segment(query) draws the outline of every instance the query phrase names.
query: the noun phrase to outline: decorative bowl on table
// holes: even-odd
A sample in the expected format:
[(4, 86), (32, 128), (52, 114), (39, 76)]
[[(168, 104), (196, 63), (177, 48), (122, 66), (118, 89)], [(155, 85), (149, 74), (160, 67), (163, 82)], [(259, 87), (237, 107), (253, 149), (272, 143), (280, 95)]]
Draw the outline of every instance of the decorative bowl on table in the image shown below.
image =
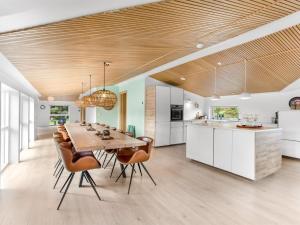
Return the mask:
[(110, 136), (110, 132), (107, 128), (106, 130), (103, 130), (102, 140), (109, 140), (114, 138)]
[(100, 136), (104, 135), (101, 133), (102, 132), (98, 130), (95, 134), (95, 135)]
[(253, 124), (254, 125), (248, 124), (240, 124), (236, 125), (237, 128), (241, 128), (254, 129), (258, 129), (263, 127), (262, 124), (255, 124), (257, 125)]

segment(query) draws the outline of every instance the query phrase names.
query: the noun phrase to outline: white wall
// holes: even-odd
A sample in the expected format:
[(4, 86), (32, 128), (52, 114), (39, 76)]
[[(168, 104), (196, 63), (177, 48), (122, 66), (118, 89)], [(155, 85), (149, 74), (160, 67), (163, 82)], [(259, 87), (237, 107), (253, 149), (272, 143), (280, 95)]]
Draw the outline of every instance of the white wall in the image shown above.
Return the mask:
[[(205, 107), (206, 101), (204, 97), (203, 97), (187, 91), (184, 91), (184, 120), (190, 120), (195, 119), (196, 115), (198, 112), (202, 115), (203, 115), (205, 111)], [(197, 103), (198, 104), (198, 108), (194, 105)]]
[(233, 96), (222, 96), (221, 100), (216, 101), (212, 101), (208, 98), (206, 99), (205, 112), (209, 115), (209, 110), (211, 106), (238, 106), (240, 113), (240, 118), (243, 118), (243, 115), (248, 114), (257, 114), (260, 122), (264, 123), (268, 123), (272, 122), (272, 117), (275, 117), (275, 112), (279, 111), (290, 110), (288, 103), (291, 98), (296, 96), (300, 96), (300, 89), (295, 91), (285, 92), (279, 92), (256, 94), (252, 94), (252, 98), (247, 100), (242, 100), (238, 98), (240, 97), (235, 95)]
[[(75, 104), (73, 101), (39, 101), (37, 111), (37, 126), (40, 127), (44, 127), (49, 126), (50, 116), (50, 106), (53, 105), (61, 105), (65, 106), (68, 105), (69, 107), (69, 114), (70, 122), (72, 123), (78, 121), (80, 121), (80, 110)], [(45, 105), (45, 109), (43, 111), (40, 107), (41, 105)]]
[(85, 119), (86, 123), (96, 123), (96, 107), (87, 107), (86, 110)]

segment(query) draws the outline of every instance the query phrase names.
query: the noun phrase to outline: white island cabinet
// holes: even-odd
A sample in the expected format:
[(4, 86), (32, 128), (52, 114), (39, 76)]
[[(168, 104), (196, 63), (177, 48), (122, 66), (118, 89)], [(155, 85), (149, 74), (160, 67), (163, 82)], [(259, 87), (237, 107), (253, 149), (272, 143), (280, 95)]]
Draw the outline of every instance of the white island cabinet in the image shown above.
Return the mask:
[(220, 169), (231, 172), (232, 150), (232, 137), (233, 131), (229, 129), (225, 129), (219, 128), (221, 129), (215, 129), (214, 132), (214, 166)]
[(191, 125), (187, 128), (186, 157), (209, 165), (213, 165), (213, 133), (214, 133), (213, 129), (214, 128)]
[(212, 166), (232, 173), (252, 180), (257, 180), (267, 176), (275, 172), (281, 168), (281, 153), (280, 148), (281, 128), (242, 129), (226, 125), (227, 126), (204, 124), (192, 124), (188, 126), (187, 132), (186, 155), (187, 158), (207, 164)]

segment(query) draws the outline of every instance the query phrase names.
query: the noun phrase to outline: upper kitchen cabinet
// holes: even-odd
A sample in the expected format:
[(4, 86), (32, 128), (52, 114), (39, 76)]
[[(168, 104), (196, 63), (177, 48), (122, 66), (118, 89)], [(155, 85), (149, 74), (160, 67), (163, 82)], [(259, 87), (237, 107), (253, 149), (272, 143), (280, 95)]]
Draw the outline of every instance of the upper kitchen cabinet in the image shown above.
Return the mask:
[(184, 93), (183, 89), (175, 87), (171, 87), (170, 90), (171, 88), (171, 104), (174, 105), (183, 105), (184, 103)]
[(156, 86), (156, 122), (169, 122), (170, 120), (170, 89), (169, 87), (161, 86)]

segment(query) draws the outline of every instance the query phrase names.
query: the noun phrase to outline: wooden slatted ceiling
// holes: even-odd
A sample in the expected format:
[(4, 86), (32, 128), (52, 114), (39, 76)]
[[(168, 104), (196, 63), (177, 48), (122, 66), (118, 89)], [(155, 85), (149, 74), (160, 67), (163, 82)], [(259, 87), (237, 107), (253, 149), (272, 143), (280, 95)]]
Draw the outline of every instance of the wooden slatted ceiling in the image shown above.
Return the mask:
[[(205, 96), (211, 96), (214, 91), (214, 68), (217, 67), (217, 94), (224, 95), (238, 94), (243, 92), (244, 84), (244, 59), (247, 59), (247, 91), (255, 93), (279, 91), (300, 77), (300, 25), (275, 33), (260, 39), (217, 53), (179, 66), (152, 76), (154, 78), (172, 84), (174, 84), (187, 90)], [(185, 77), (187, 81), (181, 81), (179, 77)], [(218, 65), (220, 61), (222, 65)]]
[(114, 84), (197, 50), (195, 47), (198, 42), (202, 42), (206, 47), (235, 36), (290, 14), (300, 9), (300, 2), (293, 0), (193, 0), (171, 0), (126, 9), (118, 11), (92, 15), (11, 33), (0, 34), (0, 50), (24, 75), (36, 88), (44, 96), (76, 95), (80, 93), (80, 84), (82, 80), (88, 82), (88, 74), (93, 74), (93, 86), (102, 84), (102, 61), (107, 60), (113, 62), (108, 72), (108, 84)]

